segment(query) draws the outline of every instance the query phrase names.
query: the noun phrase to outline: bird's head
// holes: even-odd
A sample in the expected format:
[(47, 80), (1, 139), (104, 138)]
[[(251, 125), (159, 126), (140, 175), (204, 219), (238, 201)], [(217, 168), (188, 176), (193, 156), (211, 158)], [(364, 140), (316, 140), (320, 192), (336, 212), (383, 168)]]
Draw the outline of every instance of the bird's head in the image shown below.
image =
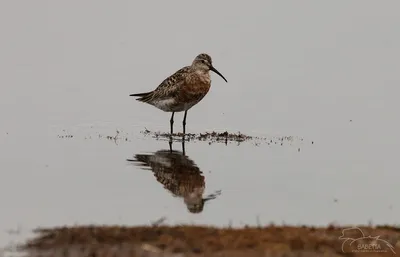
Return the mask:
[(220, 76), (227, 82), (227, 81), (223, 75), (216, 69), (213, 67), (211, 58), (208, 54), (202, 53), (203, 54), (199, 54), (194, 60), (192, 64), (192, 68), (193, 67), (196, 69), (208, 72), (210, 70), (214, 72)]

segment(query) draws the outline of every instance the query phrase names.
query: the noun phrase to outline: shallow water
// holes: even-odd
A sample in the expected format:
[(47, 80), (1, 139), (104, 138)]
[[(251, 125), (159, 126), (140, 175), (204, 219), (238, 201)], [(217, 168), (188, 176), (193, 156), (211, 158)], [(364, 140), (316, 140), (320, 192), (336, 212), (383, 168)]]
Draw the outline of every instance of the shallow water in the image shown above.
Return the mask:
[[(385, 4), (365, 1), (321, 3), (258, 3), (253, 6), (239, 2), (229, 2), (229, 12), (225, 3), (209, 2), (203, 6), (184, 3), (169, 5), (159, 2), (157, 10), (145, 2), (138, 6), (129, 1), (109, 2), (85, 2), (71, 1), (63, 3), (40, 1), (21, 3), (8, 1), (0, 4), (1, 29), (0, 52), (1, 83), (0, 107), (0, 198), (2, 205), (0, 224), (0, 244), (4, 245), (30, 235), (29, 231), (39, 226), (57, 226), (77, 224), (149, 224), (164, 217), (167, 224), (184, 223), (237, 226), (260, 223), (325, 225), (331, 222), (343, 224), (397, 224), (400, 212), (398, 162), (400, 119), (398, 113), (400, 38), (396, 32), (400, 22), (397, 12), (400, 3)], [(144, 170), (128, 161), (138, 154), (149, 154), (170, 148), (167, 141), (155, 139), (142, 133), (145, 129), (168, 132), (170, 114), (133, 100), (128, 94), (152, 90), (167, 76), (184, 65), (188, 65), (197, 54), (204, 51), (212, 55), (215, 67), (227, 78), (228, 84), (212, 73), (213, 84), (209, 94), (188, 113), (187, 131), (191, 133), (210, 131), (225, 131), (269, 138), (264, 140), (225, 144), (194, 141), (185, 143), (185, 154), (200, 170), (205, 182), (204, 197), (218, 192), (215, 198), (206, 202), (203, 210), (196, 214), (189, 212), (182, 197), (174, 197), (169, 189), (159, 182), (151, 170)], [(181, 131), (182, 113), (175, 116), (175, 131)], [(294, 141), (283, 140), (283, 145), (274, 142), (281, 136), (292, 136)], [(174, 142), (173, 150), (182, 151), (180, 142)], [(119, 133), (116, 141), (108, 138), (115, 136)]]

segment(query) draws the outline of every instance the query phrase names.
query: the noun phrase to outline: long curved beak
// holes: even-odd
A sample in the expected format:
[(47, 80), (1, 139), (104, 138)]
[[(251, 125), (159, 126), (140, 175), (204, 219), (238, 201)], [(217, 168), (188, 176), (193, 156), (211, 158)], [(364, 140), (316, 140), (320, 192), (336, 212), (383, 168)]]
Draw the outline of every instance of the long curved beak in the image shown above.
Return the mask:
[(211, 70), (220, 76), (227, 82), (227, 81), (223, 75), (216, 69), (212, 66), (211, 65), (210, 70)]

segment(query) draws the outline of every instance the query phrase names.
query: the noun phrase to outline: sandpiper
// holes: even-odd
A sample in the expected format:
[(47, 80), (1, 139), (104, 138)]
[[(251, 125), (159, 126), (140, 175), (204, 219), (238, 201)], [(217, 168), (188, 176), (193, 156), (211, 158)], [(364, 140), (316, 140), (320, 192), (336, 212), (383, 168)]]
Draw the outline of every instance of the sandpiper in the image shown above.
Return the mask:
[(151, 170), (157, 181), (162, 184), (165, 189), (171, 192), (174, 196), (182, 198), (188, 210), (192, 213), (199, 213), (203, 211), (205, 203), (218, 197), (221, 193), (221, 191), (217, 191), (213, 194), (205, 195), (206, 181), (203, 173), (193, 160), (188, 157), (185, 153), (185, 140), (182, 140), (182, 151), (172, 150), (172, 143), (169, 144), (169, 150), (162, 150), (149, 154), (136, 154), (133, 159), (126, 159), (145, 170)]
[(139, 97), (136, 100), (152, 105), (166, 112), (172, 112), (170, 123), (170, 127), (171, 137), (173, 134), (173, 130), (174, 116), (175, 112), (180, 112), (184, 111), (183, 126), (183, 133), (185, 136), (187, 111), (203, 99), (210, 89), (211, 81), (209, 71), (213, 71), (223, 78), (227, 82), (223, 75), (219, 71), (213, 67), (211, 58), (208, 54), (202, 53), (195, 58), (191, 65), (182, 68), (167, 78), (154, 90), (150, 92), (133, 94), (129, 95)]

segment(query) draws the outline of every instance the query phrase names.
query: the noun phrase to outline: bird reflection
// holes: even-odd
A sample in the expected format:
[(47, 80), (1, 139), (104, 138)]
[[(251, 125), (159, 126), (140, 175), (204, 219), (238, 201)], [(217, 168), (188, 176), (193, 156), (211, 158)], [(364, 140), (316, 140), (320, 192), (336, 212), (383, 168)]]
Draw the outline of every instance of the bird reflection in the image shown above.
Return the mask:
[(193, 161), (186, 156), (185, 151), (185, 140), (182, 140), (182, 151), (172, 150), (172, 141), (169, 142), (169, 150), (160, 150), (152, 154), (136, 154), (133, 159), (127, 159), (144, 169), (151, 170), (159, 183), (163, 184), (165, 189), (169, 190), (174, 196), (183, 198), (188, 210), (192, 213), (199, 213), (203, 211), (204, 205), (207, 201), (214, 199), (222, 192), (218, 191), (203, 198), (205, 187), (205, 178), (201, 171)]

